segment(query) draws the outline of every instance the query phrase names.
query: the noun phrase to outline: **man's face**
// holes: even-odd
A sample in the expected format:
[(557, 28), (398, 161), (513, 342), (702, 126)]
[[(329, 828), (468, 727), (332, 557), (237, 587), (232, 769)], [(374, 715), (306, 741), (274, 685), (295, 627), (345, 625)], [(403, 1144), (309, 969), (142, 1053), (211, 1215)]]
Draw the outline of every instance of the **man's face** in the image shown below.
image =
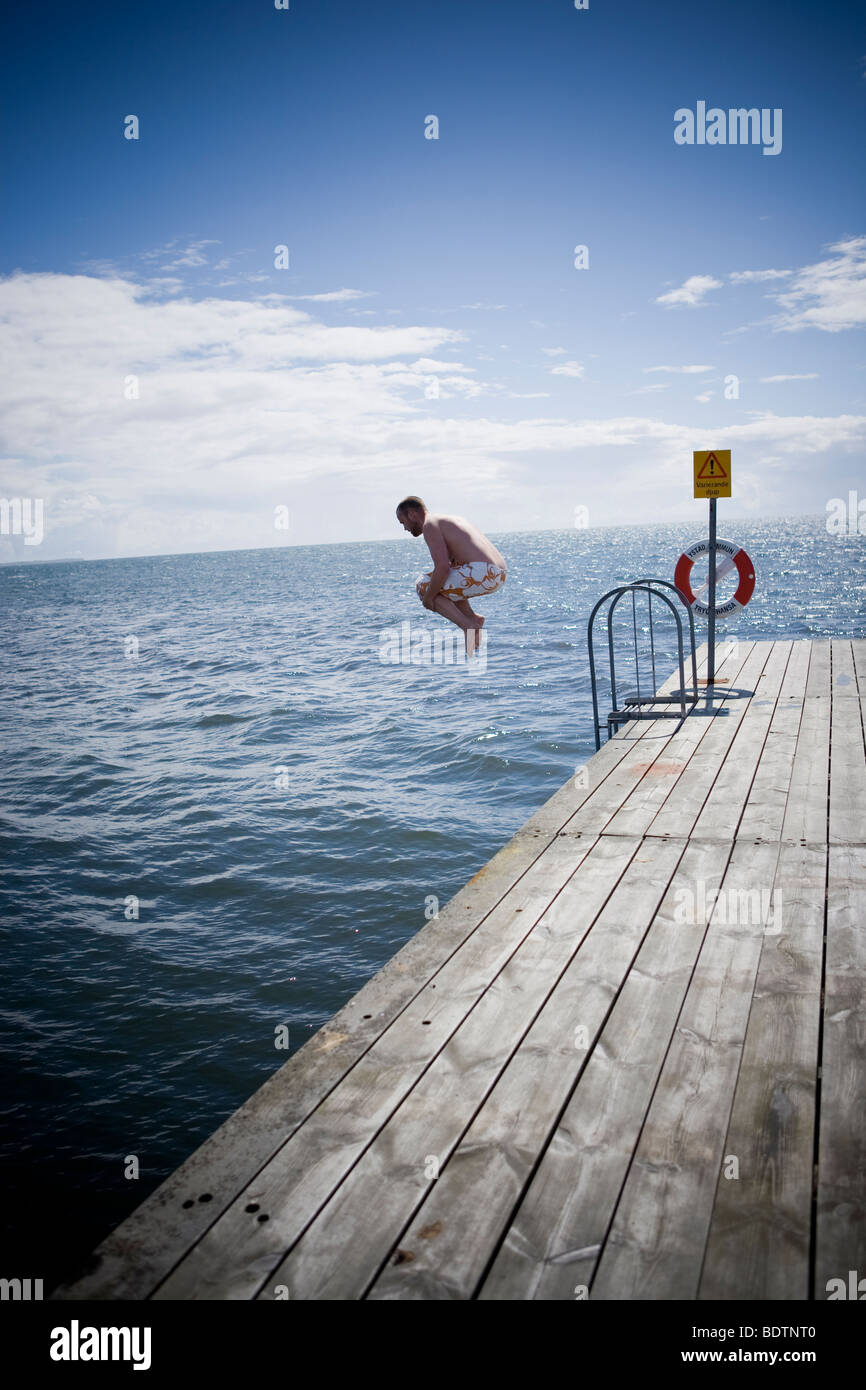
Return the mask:
[(409, 532), (415, 537), (421, 536), (423, 529), (422, 520), (420, 514), (413, 510), (406, 514), (399, 513), (398, 518), (404, 529)]

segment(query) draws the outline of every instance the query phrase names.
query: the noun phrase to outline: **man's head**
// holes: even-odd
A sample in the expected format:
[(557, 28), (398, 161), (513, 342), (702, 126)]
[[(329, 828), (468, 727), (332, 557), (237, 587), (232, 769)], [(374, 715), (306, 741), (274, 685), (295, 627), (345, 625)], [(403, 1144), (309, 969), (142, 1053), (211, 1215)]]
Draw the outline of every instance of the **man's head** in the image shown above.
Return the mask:
[(405, 529), (416, 537), (421, 536), (427, 510), (423, 501), (418, 496), (408, 496), (398, 504), (396, 511), (398, 519)]

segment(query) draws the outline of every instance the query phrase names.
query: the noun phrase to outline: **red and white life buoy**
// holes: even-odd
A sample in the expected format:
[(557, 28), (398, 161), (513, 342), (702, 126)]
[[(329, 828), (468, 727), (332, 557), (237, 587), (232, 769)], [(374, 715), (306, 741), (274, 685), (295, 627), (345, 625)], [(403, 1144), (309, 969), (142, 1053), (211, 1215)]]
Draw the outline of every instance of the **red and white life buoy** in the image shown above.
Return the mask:
[[(728, 557), (727, 561), (717, 567), (717, 580), (735, 566), (739, 576), (738, 587), (733, 597), (725, 603), (715, 607), (715, 617), (724, 617), (746, 606), (753, 593), (755, 585), (754, 568), (748, 554), (734, 543), (716, 538), (716, 549)], [(700, 556), (709, 552), (709, 541), (705, 539), (694, 544), (682, 553), (676, 565), (674, 583), (695, 613), (702, 616), (709, 615), (709, 607), (697, 599), (690, 586), (690, 575), (695, 560)]]

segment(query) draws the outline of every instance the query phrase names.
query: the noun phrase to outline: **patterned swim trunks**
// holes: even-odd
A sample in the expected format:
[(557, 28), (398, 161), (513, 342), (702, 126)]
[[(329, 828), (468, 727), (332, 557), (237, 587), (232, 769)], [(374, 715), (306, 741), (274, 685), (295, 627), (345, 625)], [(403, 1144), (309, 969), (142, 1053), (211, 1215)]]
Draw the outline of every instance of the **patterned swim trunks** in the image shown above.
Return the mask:
[[(505, 583), (506, 569), (486, 561), (472, 561), (458, 565), (450, 570), (440, 590), (442, 595), (455, 601), (492, 594)], [(419, 577), (415, 587), (420, 599), (424, 600), (432, 573), (431, 571)]]

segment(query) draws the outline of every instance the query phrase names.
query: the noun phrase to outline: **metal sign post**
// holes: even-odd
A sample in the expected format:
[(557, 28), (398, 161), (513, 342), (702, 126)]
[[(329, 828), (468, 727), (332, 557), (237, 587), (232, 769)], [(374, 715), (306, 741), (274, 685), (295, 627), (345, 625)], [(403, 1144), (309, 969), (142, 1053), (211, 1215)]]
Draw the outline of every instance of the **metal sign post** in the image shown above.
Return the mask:
[(716, 507), (717, 497), (731, 497), (731, 454), (729, 450), (693, 451), (694, 498), (707, 498), (709, 502), (708, 574), (708, 675), (706, 684), (709, 690), (715, 683), (716, 574)]
[(715, 637), (716, 615), (715, 609), (716, 591), (716, 497), (709, 500), (708, 607), (708, 668), (707, 685), (712, 688), (715, 678)]

